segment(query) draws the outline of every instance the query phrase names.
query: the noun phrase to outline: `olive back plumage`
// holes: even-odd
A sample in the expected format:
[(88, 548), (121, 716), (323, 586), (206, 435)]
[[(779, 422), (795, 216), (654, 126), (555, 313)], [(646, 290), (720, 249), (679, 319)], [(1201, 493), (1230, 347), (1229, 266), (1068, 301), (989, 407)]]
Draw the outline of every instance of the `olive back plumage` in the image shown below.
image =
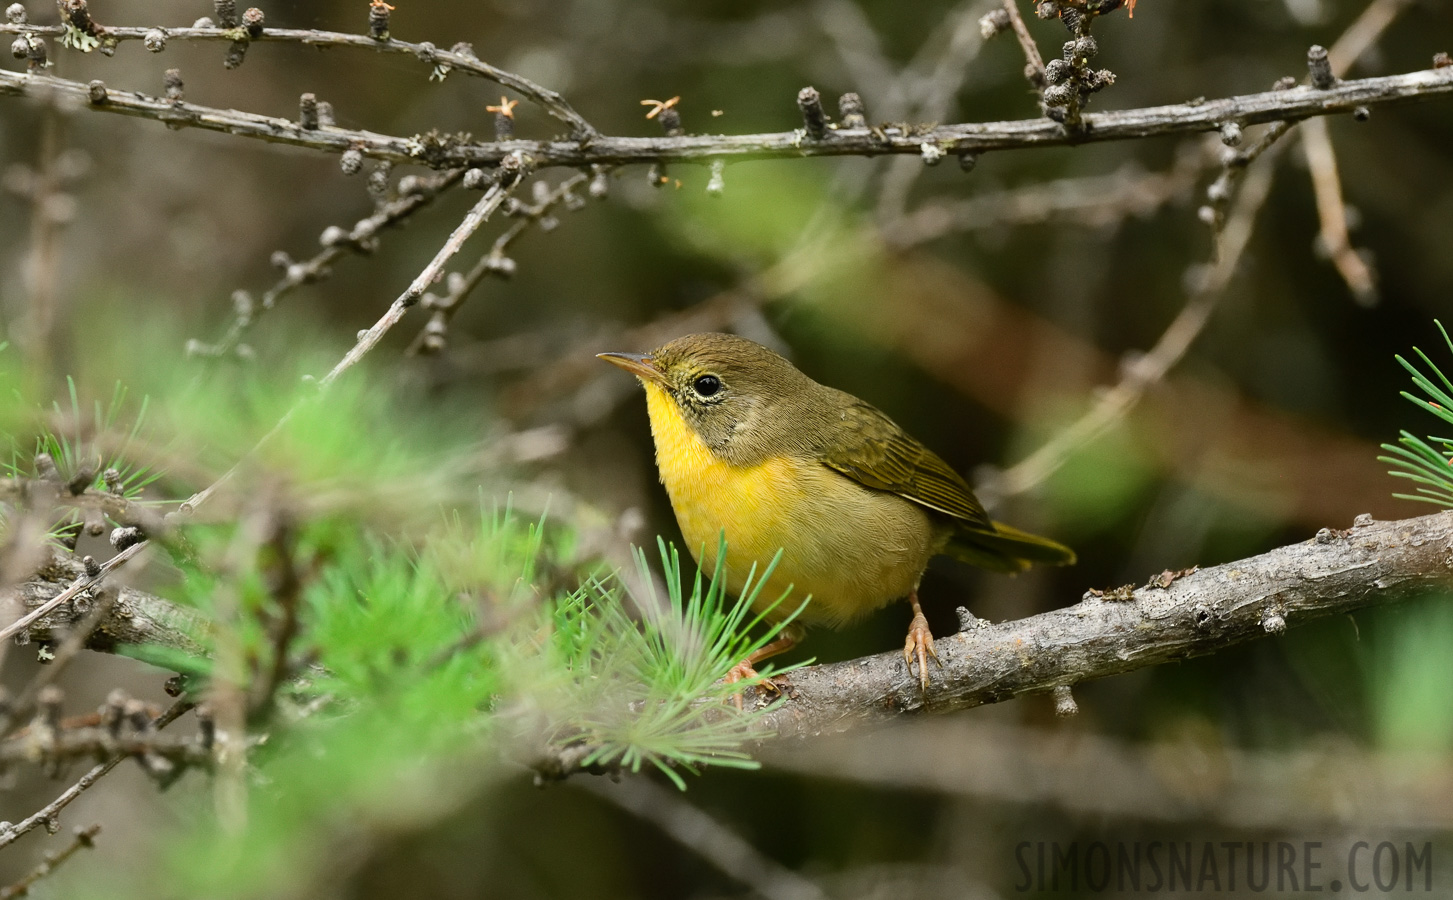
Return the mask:
[[(1061, 544), (993, 522), (962, 477), (936, 454), (905, 431), (886, 414), (857, 397), (814, 381), (777, 353), (754, 342), (729, 334), (707, 333), (678, 338), (648, 354), (688, 423), (714, 452), (735, 465), (752, 466), (777, 457), (813, 458), (829, 469), (868, 488), (895, 494), (932, 512), (950, 534), (944, 552), (978, 566), (1001, 571), (1018, 571), (1034, 563), (1065, 564), (1075, 561), (1073, 552)], [(705, 375), (717, 379), (713, 392), (705, 397), (695, 386)]]

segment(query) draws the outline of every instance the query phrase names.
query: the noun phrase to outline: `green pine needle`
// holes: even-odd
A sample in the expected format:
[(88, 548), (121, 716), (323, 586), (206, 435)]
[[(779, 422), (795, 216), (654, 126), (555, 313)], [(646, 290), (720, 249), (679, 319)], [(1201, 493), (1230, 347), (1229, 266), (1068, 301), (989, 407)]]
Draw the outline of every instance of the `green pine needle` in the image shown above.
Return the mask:
[[(1413, 494), (1394, 494), (1395, 497), (1453, 507), (1453, 439), (1430, 436), (1425, 440), (1403, 430), (1397, 444), (1381, 444), (1382, 449), (1390, 455), (1378, 456), (1379, 460), (1395, 467), (1388, 474), (1420, 485)], [(1415, 347), (1414, 351), (1441, 384), (1436, 383), (1416, 366), (1400, 355), (1395, 358), (1413, 377), (1414, 385), (1431, 399), (1425, 399), (1407, 391), (1399, 393), (1418, 407), (1453, 425), (1453, 383), (1421, 349)], [(1453, 340), (1439, 321), (1434, 321), (1449, 348), (1453, 352)]]

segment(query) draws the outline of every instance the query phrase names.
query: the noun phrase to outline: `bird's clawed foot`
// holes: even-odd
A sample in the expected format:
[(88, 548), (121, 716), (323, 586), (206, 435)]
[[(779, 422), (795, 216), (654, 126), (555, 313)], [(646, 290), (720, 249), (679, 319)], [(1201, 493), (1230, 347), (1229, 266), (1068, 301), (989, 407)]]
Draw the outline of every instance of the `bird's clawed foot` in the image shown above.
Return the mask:
[[(778, 637), (759, 648), (729, 670), (722, 680), (728, 685), (736, 684), (744, 680), (759, 678), (759, 673), (755, 670), (754, 665), (790, 649), (801, 641), (803, 633), (799, 625), (787, 625)], [(783, 693), (782, 687), (770, 680), (759, 681), (758, 686), (779, 695)], [(733, 694), (734, 704), (739, 711), (744, 709), (741, 690)]]
[(909, 674), (913, 673), (914, 663), (916, 659), (921, 688), (926, 692), (929, 682), (927, 661), (930, 656), (941, 668), (942, 664), (936, 653), (933, 636), (917, 600), (916, 591), (910, 598), (914, 612), (907, 634), (903, 654)]
[[(736, 684), (742, 681), (759, 678), (759, 674), (752, 665), (753, 661), (749, 656), (731, 668), (723, 679), (727, 685)], [(759, 682), (754, 686), (763, 688), (777, 694), (781, 694), (781, 688), (768, 678)], [(732, 697), (734, 704), (739, 711), (744, 710), (743, 691), (736, 691)]]

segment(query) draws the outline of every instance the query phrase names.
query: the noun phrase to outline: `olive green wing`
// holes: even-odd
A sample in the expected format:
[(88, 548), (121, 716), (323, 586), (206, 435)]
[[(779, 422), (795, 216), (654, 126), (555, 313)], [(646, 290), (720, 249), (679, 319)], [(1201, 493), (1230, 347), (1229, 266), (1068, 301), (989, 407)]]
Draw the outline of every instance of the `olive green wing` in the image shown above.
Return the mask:
[(879, 410), (853, 397), (843, 410), (832, 440), (820, 451), (822, 464), (868, 487), (895, 493), (913, 502), (958, 520), (962, 527), (994, 530), (993, 524), (963, 478), (938, 456), (906, 432)]
[(953, 518), (955, 527), (944, 552), (967, 563), (995, 571), (1019, 572), (1035, 564), (1065, 565), (1075, 563), (1075, 552), (1060, 543), (991, 520), (964, 480), (946, 462), (904, 431), (879, 410), (852, 397), (837, 422), (834, 438), (820, 453), (823, 464), (869, 488), (892, 492), (920, 505)]

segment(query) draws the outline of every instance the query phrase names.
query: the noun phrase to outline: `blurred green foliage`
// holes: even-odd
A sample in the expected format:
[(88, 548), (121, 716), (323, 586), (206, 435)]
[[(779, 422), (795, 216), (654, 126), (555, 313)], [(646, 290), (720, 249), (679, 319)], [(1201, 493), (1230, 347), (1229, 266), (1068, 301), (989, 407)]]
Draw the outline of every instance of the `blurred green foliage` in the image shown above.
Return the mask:
[[(177, 501), (216, 478), (215, 491), (180, 533), (161, 537), (172, 570), (153, 590), (202, 614), (209, 627), (191, 636), (207, 651), (197, 659), (149, 647), (121, 648), (124, 654), (189, 674), (189, 690), (201, 701), (233, 691), (248, 703), (245, 827), (216, 814), (200, 774), (174, 799), (180, 827), (157, 838), (162, 855), (129, 882), (82, 880), (74, 895), (260, 897), (327, 875), (322, 862), (341, 822), (386, 829), (434, 816), (517, 767), (584, 742), (592, 751), (582, 765), (661, 772), (684, 788), (680, 774), (711, 765), (756, 766), (740, 748), (754, 733), (754, 712), (735, 712), (729, 700), (771, 673), (733, 685), (721, 681), (729, 669), (780, 632), (750, 612), (765, 576), (739, 598), (728, 597), (713, 573), (687, 572), (674, 549), (660, 542), (661, 573), (638, 551), (634, 579), (647, 593), (635, 598), (600, 561), (578, 554), (569, 523), (527, 522), (484, 483), (466, 484), (472, 442), (425, 411), (404, 408), (380, 392), (362, 371), (326, 392), (287, 373), (216, 371), (197, 377), (175, 377), (172, 390), (131, 405), (120, 387), (91, 415), (81, 387), (68, 380), (69, 405), (48, 416), (19, 388), (6, 393), (0, 420), (22, 424), (5, 440), (52, 454), (64, 479), (97, 447), (118, 445), (105, 462), (127, 472), (126, 489), (153, 502), (164, 489)], [(30, 459), (15, 449), (10, 477), (40, 477)], [(279, 622), (296, 616), (296, 635), (283, 642)], [(241, 460), (233, 471), (198, 463), (207, 459)], [(296, 594), (280, 586), (282, 567), (294, 572)], [(277, 697), (259, 696), (278, 672)]]

